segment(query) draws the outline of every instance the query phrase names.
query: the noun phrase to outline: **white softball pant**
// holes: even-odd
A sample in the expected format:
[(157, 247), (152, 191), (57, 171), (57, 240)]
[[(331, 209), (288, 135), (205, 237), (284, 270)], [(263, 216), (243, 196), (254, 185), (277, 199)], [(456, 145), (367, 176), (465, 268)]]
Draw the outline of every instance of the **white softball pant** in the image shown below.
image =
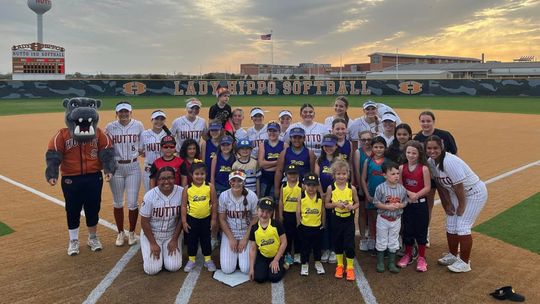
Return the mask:
[(401, 218), (397, 219), (394, 221), (390, 221), (381, 217), (379, 214), (376, 221), (376, 251), (385, 251), (387, 248), (390, 252), (395, 253), (399, 248), (399, 234), (401, 227)]
[(118, 164), (118, 166), (115, 173), (109, 182), (111, 190), (113, 194), (113, 200), (114, 208), (123, 208), (124, 202), (124, 193), (126, 193), (126, 199), (129, 210), (134, 210), (138, 208), (138, 201), (137, 203), (141, 181), (141, 170), (137, 161), (129, 164)]
[[(488, 196), (487, 188), (483, 182), (480, 181), (471, 188), (465, 190), (466, 207), (462, 216), (453, 215), (452, 217), (447, 215), (446, 226), (447, 232), (451, 234), (464, 235), (470, 235), (472, 226), (486, 203)], [(457, 197), (453, 191), (449, 191), (451, 200), (455, 210), (457, 210), (458, 202)]]
[(155, 259), (155, 256), (151, 255), (150, 245), (149, 241), (145, 236), (143, 232), (141, 231), (140, 239), (141, 249), (143, 260), (143, 266), (144, 272), (150, 275), (154, 275), (160, 272), (164, 266), (166, 270), (173, 272), (177, 271), (181, 268), (182, 264), (182, 252), (181, 250), (182, 238), (180, 235), (178, 242), (178, 247), (175, 254), (170, 257), (167, 246), (171, 239), (170, 237), (166, 239), (155, 239), (161, 249), (161, 253), (159, 259)]
[(236, 269), (238, 264), (242, 273), (249, 273), (250, 264), (249, 257), (250, 248), (251, 242), (248, 241), (245, 250), (239, 253), (233, 252), (230, 248), (230, 243), (228, 237), (225, 235), (223, 235), (221, 243), (220, 252), (220, 261), (221, 269), (223, 273), (228, 274), (233, 273)]

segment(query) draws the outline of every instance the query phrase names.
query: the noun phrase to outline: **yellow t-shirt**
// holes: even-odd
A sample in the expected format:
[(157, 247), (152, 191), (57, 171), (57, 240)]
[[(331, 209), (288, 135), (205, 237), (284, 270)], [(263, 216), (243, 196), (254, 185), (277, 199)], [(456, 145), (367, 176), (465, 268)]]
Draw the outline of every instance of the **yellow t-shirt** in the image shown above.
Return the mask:
[(318, 193), (317, 193), (313, 199), (309, 197), (309, 196), (305, 191), (302, 193), (301, 204), (301, 224), (305, 226), (312, 227), (317, 227), (321, 226), (322, 222), (322, 212), (323, 204), (322, 199)]
[(210, 203), (211, 197), (211, 191), (210, 186), (206, 183), (198, 187), (192, 184), (188, 187), (187, 192), (188, 197), (187, 210), (188, 215), (198, 219), (202, 219), (210, 216), (211, 212), (211, 207)]
[[(346, 187), (342, 190), (338, 188), (336, 184), (334, 182), (332, 189), (332, 196), (331, 198), (332, 204), (336, 204), (344, 202), (345, 204), (349, 204), (352, 205), (353, 203), (352, 190), (349, 183), (347, 183)], [(345, 208), (335, 208), (335, 212), (340, 213), (346, 216), (351, 211)]]
[(289, 186), (288, 182), (285, 182), (285, 184), (282, 188), (283, 198), (283, 206), (284, 204), (283, 210), (286, 212), (294, 212), (295, 214), (297, 207), (298, 199), (301, 195), (302, 191), (298, 181), (293, 187)]
[(259, 222), (255, 225), (252, 226), (249, 239), (255, 242), (258, 250), (264, 257), (268, 258), (272, 258), (276, 256), (278, 251), (281, 244), (280, 239), (280, 235), (284, 234), (284, 229), (280, 222), (272, 219), (266, 228), (263, 228)]

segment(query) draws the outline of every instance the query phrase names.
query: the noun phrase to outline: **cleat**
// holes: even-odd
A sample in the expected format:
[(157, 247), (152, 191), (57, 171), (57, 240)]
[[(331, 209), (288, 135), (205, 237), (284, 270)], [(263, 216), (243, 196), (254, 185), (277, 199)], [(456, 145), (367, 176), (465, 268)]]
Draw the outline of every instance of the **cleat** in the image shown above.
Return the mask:
[(445, 266), (447, 266), (451, 265), (455, 262), (456, 262), (458, 258), (452, 254), (451, 253), (447, 253), (447, 254), (438, 260), (438, 264)]
[(338, 265), (336, 268), (335, 273), (335, 277), (339, 279), (342, 279), (343, 278), (343, 274), (344, 270), (342, 265)]
[(315, 267), (317, 274), (321, 275), (324, 274), (325, 274), (325, 270), (321, 262), (320, 261), (316, 261), (315, 263)]
[(115, 240), (115, 245), (119, 247), (123, 246), (125, 241), (125, 234), (123, 231), (118, 233), (116, 241)]

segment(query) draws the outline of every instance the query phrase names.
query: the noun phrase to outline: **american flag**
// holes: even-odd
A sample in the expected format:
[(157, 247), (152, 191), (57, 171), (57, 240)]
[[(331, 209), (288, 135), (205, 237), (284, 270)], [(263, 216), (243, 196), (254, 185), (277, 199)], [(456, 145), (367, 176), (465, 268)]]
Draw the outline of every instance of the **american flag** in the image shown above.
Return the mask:
[(264, 34), (266, 35), (262, 35), (260, 36), (261, 40), (271, 40), (271, 38), (272, 34)]

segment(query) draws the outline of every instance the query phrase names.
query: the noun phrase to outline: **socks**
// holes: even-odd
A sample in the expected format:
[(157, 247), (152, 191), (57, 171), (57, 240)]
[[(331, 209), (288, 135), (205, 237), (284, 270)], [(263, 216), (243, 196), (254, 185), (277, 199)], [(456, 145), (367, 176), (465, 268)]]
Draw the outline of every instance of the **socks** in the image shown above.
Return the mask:
[(413, 246), (410, 245), (406, 245), (404, 254), (407, 255), (412, 256), (412, 250)]
[(190, 256), (188, 257), (189, 261), (195, 262), (196, 261), (196, 257), (194, 256)]
[(347, 264), (346, 268), (347, 270), (352, 269), (354, 268), (353, 259), (354, 258), (346, 258)]
[(129, 210), (128, 216), (129, 218), (129, 231), (131, 232), (135, 231), (136, 226), (137, 222), (138, 214), (138, 209), (133, 209), (135, 210)]
[(204, 256), (204, 261), (207, 262), (211, 260), (211, 256)]
[(336, 254), (337, 266), (343, 266), (343, 254)]
[(68, 230), (70, 241), (73, 240), (78, 240), (79, 228), (74, 228), (76, 229), (70, 229)]
[(94, 239), (98, 236), (94, 233), (89, 233), (89, 237), (90, 239)]
[(425, 257), (426, 245), (418, 245), (418, 253), (420, 257)]
[(124, 212), (123, 208), (113, 208), (113, 212), (115, 220), (117, 227), (118, 233), (123, 232), (124, 230)]

